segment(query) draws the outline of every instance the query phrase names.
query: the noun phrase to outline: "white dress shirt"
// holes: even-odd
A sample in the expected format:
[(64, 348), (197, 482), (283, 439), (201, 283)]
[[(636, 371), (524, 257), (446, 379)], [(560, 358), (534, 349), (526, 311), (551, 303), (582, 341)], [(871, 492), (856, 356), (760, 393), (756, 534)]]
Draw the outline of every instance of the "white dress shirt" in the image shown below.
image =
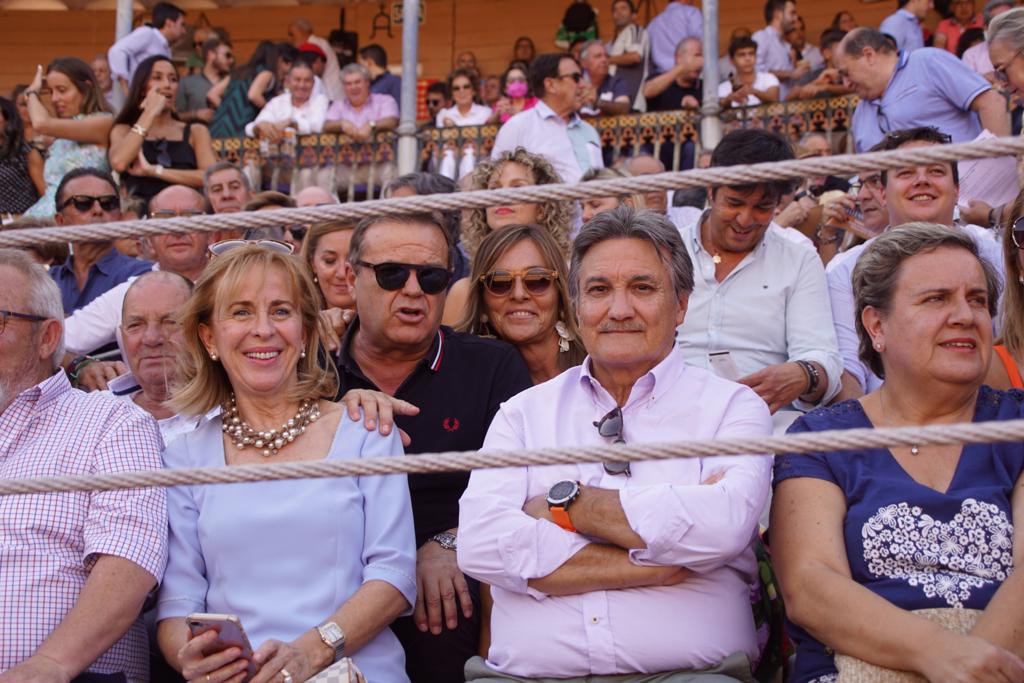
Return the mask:
[(165, 36), (157, 29), (147, 24), (137, 28), (116, 42), (108, 51), (108, 61), (111, 72), (115, 79), (122, 78), (130, 83), (136, 69), (141, 62), (150, 57), (159, 55), (170, 59), (172, 55), (171, 49)]
[[(221, 409), (219, 405), (201, 418), (181, 416), (176, 414), (170, 417), (156, 420), (163, 442), (165, 446), (181, 435), (195, 430), (204, 420), (213, 415), (219, 414)], [(138, 381), (130, 371), (115, 378), (108, 383), (108, 390), (99, 393), (109, 395), (123, 402), (131, 404), (140, 411), (145, 412), (132, 398), (142, 391)]]
[(297, 133), (301, 135), (318, 134), (322, 132), (329, 104), (328, 99), (322, 95), (314, 94), (302, 106), (294, 107), (290, 93), (283, 93), (270, 100), (259, 113), (255, 120), (246, 125), (245, 131), (247, 136), (254, 137), (255, 129), (259, 123), (266, 122), (281, 125), (294, 121), (297, 127)]
[[(844, 369), (856, 379), (864, 392), (868, 393), (880, 387), (883, 381), (859, 359), (859, 339), (855, 324), (855, 304), (852, 283), (852, 274), (858, 258), (875, 238), (839, 254), (829, 262), (826, 272), (836, 338)], [(957, 225), (972, 237), (982, 255), (996, 270), (1002, 283), (1004, 279), (1004, 269), (1001, 247), (991, 231), (975, 225)]]
[[(772, 461), (766, 457), (746, 456), (634, 462), (631, 477), (608, 475), (599, 463), (474, 470), (460, 502), (458, 561), (462, 571), (490, 585), (494, 603), (487, 665), (501, 673), (524, 678), (560, 678), (704, 668), (741, 651), (753, 660), (757, 653), (748, 592), (757, 572), (751, 545), (768, 491)], [(630, 527), (645, 540), (646, 548), (629, 550), (629, 559), (638, 566), (681, 566), (696, 573), (678, 585), (597, 591), (567, 596), (547, 595), (527, 585), (530, 580), (549, 576), (593, 540), (522, 512), (523, 504), (563, 480), (576, 480), (587, 486), (616, 489)], [(686, 364), (676, 349), (635, 383), (622, 411), (626, 443), (735, 437), (762, 437), (772, 430), (766, 404), (750, 389)], [(607, 443), (592, 425), (617, 404), (589, 371), (589, 358), (583, 363), (506, 401), (491, 424), (482, 449), (582, 448)], [(700, 483), (719, 470), (725, 477), (712, 486)]]
[[(523, 147), (530, 153), (544, 156), (553, 166), (565, 183), (577, 183), (585, 172), (593, 167), (604, 167), (599, 137), (595, 129), (574, 113), (569, 123), (560, 117), (543, 101), (539, 100), (535, 106), (512, 117), (500, 128), (492, 150), (492, 158), (496, 158), (506, 151), (512, 151), (518, 147)], [(569, 130), (578, 127), (578, 132)]]
[[(695, 286), (690, 296), (684, 322), (678, 329), (678, 341), (689, 364), (710, 368), (709, 352), (728, 351), (741, 376), (778, 364), (799, 360), (816, 362), (826, 371), (828, 386), (820, 402), (824, 404), (839, 392), (842, 366), (832, 323), (825, 272), (817, 252), (800, 243), (783, 237), (776, 230), (768, 229), (760, 243), (719, 283), (715, 277), (715, 263), (701, 242), (699, 220), (681, 231), (694, 268)], [(806, 410), (814, 407), (797, 400), (796, 407)]]

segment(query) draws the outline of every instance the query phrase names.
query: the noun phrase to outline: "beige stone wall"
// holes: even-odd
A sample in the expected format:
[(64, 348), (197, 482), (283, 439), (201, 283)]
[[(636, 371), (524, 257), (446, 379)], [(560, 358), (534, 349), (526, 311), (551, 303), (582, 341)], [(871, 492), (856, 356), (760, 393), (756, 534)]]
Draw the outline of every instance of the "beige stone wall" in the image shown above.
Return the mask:
[[(426, 0), (426, 20), (420, 35), (420, 69), (423, 77), (436, 78), (446, 75), (456, 53), (467, 48), (476, 53), (485, 73), (499, 73), (508, 64), (515, 39), (522, 34), (532, 37), (540, 51), (553, 50), (553, 37), (568, 0)], [(56, 56), (73, 55), (87, 59), (108, 47), (114, 35), (114, 13), (110, 11), (0, 11), (0, 93), (7, 95), (14, 83), (29, 82), (36, 64), (45, 64)], [(287, 27), (291, 18), (302, 16), (312, 21), (320, 35), (325, 35), (339, 23), (337, 5), (311, 5), (280, 7), (248, 7), (240, 0), (241, 7), (189, 11), (191, 24), (202, 14), (214, 25), (229, 28), (238, 57), (245, 59), (261, 39), (285, 40)], [(808, 25), (812, 42), (840, 8), (851, 8), (859, 22), (876, 26), (893, 9), (895, 2), (867, 4), (850, 0), (803, 0), (800, 9)], [(400, 63), (401, 26), (393, 26), (391, 39), (381, 34), (370, 40), (371, 26), (379, 5), (373, 2), (350, 5), (347, 10), (348, 29), (359, 31), (361, 44), (380, 42), (388, 51), (393, 64)], [(762, 24), (762, 0), (721, 0), (721, 31), (724, 41), (735, 26), (747, 26), (757, 30)], [(590, 0), (599, 12), (602, 37), (611, 35), (609, 0)], [(651, 0), (650, 4), (656, 11), (664, 7), (666, 0)]]

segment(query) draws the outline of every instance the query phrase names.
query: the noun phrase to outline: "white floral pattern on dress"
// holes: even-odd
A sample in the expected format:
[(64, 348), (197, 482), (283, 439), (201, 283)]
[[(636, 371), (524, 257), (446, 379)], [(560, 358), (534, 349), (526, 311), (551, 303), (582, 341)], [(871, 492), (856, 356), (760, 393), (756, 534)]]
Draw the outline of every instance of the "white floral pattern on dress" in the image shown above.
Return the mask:
[(928, 598), (941, 598), (951, 607), (962, 608), (973, 590), (992, 582), (1003, 582), (1012, 571), (1012, 548), (1013, 526), (1005, 513), (994, 504), (967, 498), (961, 504), (961, 510), (946, 524), (924, 513), (920, 507), (903, 502), (882, 507), (862, 526), (863, 552), (868, 571), (876, 576), (905, 580), (911, 586), (920, 588)]
[(807, 682), (809, 683), (838, 683), (838, 673), (829, 673), (817, 677)]

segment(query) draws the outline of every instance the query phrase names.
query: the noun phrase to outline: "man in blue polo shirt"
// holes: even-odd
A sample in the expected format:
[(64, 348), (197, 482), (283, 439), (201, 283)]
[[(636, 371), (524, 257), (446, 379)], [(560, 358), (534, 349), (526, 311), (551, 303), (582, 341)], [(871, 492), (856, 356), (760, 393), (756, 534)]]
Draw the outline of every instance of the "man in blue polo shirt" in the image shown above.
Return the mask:
[[(60, 288), (65, 315), (69, 315), (107, 291), (134, 276), (152, 270), (152, 263), (124, 256), (115, 249), (112, 240), (94, 242), (74, 242), (74, 252), (65, 263), (51, 267), (50, 274)], [(72, 170), (64, 176), (57, 188), (55, 221), (58, 225), (65, 226), (105, 223), (121, 220), (120, 198), (113, 180), (105, 171), (87, 167)]]
[(880, 26), (880, 31), (890, 36), (895, 40), (898, 49), (910, 52), (924, 47), (924, 40), (921, 22), (927, 15), (928, 10), (933, 7), (933, 0), (897, 0), (897, 10), (883, 20)]
[(848, 34), (840, 43), (835, 58), (837, 69), (845, 85), (853, 88), (860, 100), (853, 117), (852, 129), (857, 153), (865, 151), (880, 141), (891, 131), (932, 125), (950, 136), (953, 142), (971, 141), (985, 128), (998, 137), (1010, 134), (1006, 101), (988, 82), (975, 73), (949, 52), (932, 48), (923, 48), (914, 52), (896, 51), (890, 39), (880, 31), (869, 28), (858, 28)]

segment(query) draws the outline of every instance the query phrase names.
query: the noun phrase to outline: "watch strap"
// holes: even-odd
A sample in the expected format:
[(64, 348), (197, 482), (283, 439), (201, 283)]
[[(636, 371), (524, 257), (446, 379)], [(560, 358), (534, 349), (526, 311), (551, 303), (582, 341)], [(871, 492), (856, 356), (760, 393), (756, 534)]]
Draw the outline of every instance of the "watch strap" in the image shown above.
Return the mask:
[(549, 511), (556, 524), (567, 531), (576, 532), (577, 530), (572, 523), (567, 508), (560, 506), (550, 506)]

